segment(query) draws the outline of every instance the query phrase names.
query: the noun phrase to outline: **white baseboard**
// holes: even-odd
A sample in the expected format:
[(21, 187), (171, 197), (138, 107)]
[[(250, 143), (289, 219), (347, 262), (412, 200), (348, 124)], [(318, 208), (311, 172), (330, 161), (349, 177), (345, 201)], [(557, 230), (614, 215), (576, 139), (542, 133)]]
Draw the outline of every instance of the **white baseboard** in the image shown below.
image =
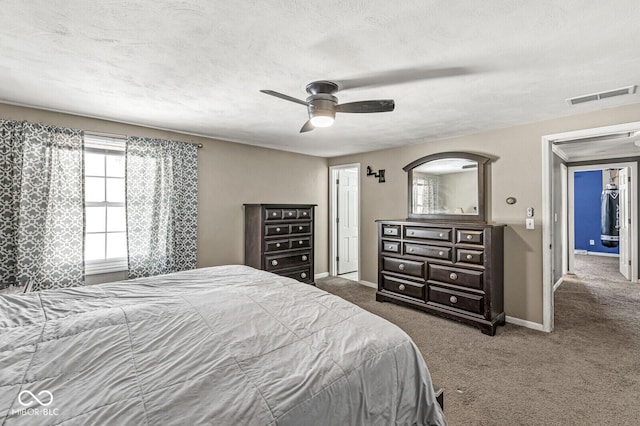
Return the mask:
[(600, 256), (611, 257), (619, 257), (619, 254), (613, 253), (596, 252), (588, 251), (587, 254), (590, 255)]
[(560, 277), (557, 282), (553, 285), (553, 292), (555, 292), (559, 286), (563, 283), (563, 277)]
[(506, 316), (505, 318), (506, 322), (512, 324), (532, 329), (545, 332), (543, 324), (533, 322), (514, 317)]
[(362, 280), (361, 281), (360, 279), (359, 284), (369, 287), (373, 288), (378, 289), (378, 285), (374, 283)]
[(317, 280), (321, 278), (328, 277), (329, 275), (329, 273), (327, 272), (322, 272), (324, 273), (319, 273), (314, 275), (314, 279)]
[(598, 252), (583, 250), (576, 249), (573, 254), (586, 255), (604, 256), (607, 257), (619, 257), (619, 254), (614, 253)]

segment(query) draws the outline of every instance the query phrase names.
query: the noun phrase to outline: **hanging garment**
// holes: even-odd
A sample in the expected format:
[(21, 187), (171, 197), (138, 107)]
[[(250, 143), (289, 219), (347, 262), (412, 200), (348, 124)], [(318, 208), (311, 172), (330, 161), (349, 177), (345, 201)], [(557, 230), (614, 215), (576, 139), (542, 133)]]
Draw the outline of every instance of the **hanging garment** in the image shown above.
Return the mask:
[(618, 189), (612, 185), (607, 187), (602, 193), (601, 198), (601, 242), (604, 247), (617, 247), (619, 242), (619, 208)]

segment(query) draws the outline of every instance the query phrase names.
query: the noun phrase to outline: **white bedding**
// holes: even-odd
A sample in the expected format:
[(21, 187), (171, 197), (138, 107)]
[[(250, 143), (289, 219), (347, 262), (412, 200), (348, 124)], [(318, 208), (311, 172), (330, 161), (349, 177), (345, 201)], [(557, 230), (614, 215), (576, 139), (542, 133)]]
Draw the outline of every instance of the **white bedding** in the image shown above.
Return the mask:
[(245, 266), (231, 265), (108, 284), (0, 297), (0, 416), (3, 425), (33, 424), (168, 425), (380, 425), (445, 424), (444, 418), (435, 398), (430, 377), (421, 354), (407, 335), (395, 325), (331, 294), (299, 282)]

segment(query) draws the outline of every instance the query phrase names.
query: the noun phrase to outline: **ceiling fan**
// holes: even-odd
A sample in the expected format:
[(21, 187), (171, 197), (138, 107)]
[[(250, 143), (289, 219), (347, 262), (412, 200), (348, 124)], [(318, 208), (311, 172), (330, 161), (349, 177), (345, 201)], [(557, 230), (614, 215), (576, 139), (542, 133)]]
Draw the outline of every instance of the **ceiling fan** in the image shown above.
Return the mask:
[(333, 94), (339, 90), (338, 84), (334, 82), (321, 80), (310, 83), (305, 87), (309, 95), (305, 101), (277, 92), (270, 90), (259, 90), (263, 93), (306, 106), (308, 111), (309, 119), (300, 129), (300, 133), (311, 131), (316, 127), (329, 127), (334, 123), (336, 112), (345, 113), (366, 113), (389, 112), (394, 110), (395, 106), (394, 101), (390, 99), (361, 101), (338, 104), (338, 100)]

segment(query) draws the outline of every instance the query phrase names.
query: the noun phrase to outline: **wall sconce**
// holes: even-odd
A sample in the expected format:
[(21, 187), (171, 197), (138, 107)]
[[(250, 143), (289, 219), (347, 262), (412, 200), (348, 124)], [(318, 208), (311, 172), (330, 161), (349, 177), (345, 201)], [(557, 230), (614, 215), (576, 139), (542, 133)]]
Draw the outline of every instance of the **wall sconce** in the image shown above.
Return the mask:
[(370, 166), (367, 166), (367, 176), (373, 176), (378, 178), (379, 183), (384, 183), (385, 181), (385, 171), (384, 169), (380, 169), (377, 173), (373, 172)]

